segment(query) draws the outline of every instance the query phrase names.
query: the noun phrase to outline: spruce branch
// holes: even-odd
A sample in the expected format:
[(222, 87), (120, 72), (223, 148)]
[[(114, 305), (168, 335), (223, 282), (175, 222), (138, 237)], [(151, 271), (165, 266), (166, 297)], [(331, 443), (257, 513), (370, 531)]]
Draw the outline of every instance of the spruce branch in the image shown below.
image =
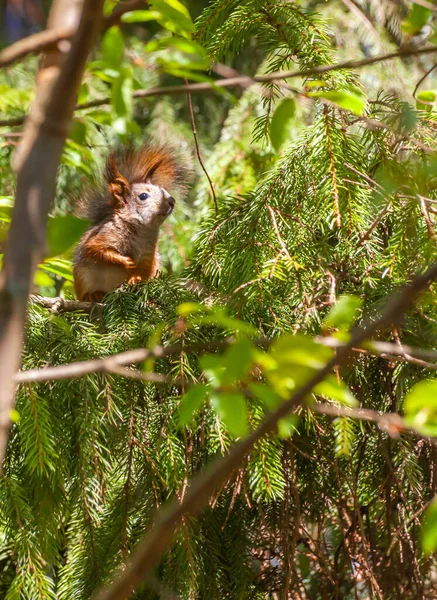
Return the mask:
[(395, 322), (414, 302), (419, 293), (437, 278), (437, 264), (434, 264), (426, 273), (416, 276), (404, 290), (388, 302), (380, 318), (368, 323), (364, 328), (357, 328), (351, 337), (350, 341), (337, 350), (337, 354), (306, 383), (293, 394), (274, 411), (268, 415), (259, 427), (244, 439), (234, 444), (226, 456), (217, 460), (210, 466), (193, 478), (191, 485), (188, 489), (183, 500), (174, 500), (158, 512), (155, 524), (133, 553), (130, 562), (114, 582), (93, 596), (94, 600), (122, 600), (130, 596), (143, 579), (157, 563), (161, 555), (170, 545), (176, 529), (188, 514), (194, 516), (200, 512), (216, 489), (232, 474), (259, 440), (276, 429), (278, 421), (291, 412), (295, 407), (304, 402), (315, 386), (322, 381), (335, 367), (344, 363), (355, 346), (360, 345), (367, 339), (371, 338), (377, 331)]

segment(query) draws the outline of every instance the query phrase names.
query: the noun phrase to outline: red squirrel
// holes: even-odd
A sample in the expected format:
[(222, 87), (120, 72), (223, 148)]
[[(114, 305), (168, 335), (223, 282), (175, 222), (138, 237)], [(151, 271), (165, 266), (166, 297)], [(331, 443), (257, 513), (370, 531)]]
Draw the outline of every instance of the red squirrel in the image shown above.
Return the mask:
[(174, 209), (175, 201), (168, 190), (182, 187), (183, 170), (171, 150), (165, 146), (144, 145), (140, 148), (111, 153), (107, 158), (104, 173), (105, 184), (89, 189), (78, 202), (79, 214), (90, 219), (92, 224), (79, 241), (75, 254), (73, 264), (74, 285), (77, 298), (82, 301), (100, 302), (106, 293), (115, 289), (125, 282), (136, 283), (154, 277), (159, 267), (157, 244), (160, 227)]

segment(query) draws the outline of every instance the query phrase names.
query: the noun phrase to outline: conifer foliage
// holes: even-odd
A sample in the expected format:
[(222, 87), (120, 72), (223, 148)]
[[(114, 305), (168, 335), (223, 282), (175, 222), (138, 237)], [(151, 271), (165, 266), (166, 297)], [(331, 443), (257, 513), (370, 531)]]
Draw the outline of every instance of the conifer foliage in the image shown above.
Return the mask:
[[(71, 298), (71, 246), (81, 231), (64, 241), (62, 232), (80, 227), (70, 215), (67, 197), (96, 171), (109, 143), (130, 141), (144, 134), (172, 139), (194, 157), (190, 117), (196, 118), (203, 161), (215, 190), (217, 211), (202, 169), (162, 233), (163, 274), (153, 281), (116, 290), (90, 312), (51, 312), (36, 302), (30, 303), (22, 370), (37, 369), (110, 356), (130, 349), (181, 344), (179, 352), (107, 372), (18, 384), (16, 407), (0, 484), (0, 597), (7, 599), (87, 599), (117, 576), (167, 500), (176, 497), (182, 502), (192, 477), (260, 425), (264, 418), (335, 355), (326, 340), (346, 341), (354, 323), (376, 319), (391, 294), (436, 261), (436, 93), (430, 89), (411, 98), (416, 82), (433, 64), (432, 56), (404, 58), (399, 72), (409, 72), (408, 89), (375, 64), (373, 77), (350, 69), (324, 70), (354, 48), (357, 60), (364, 57), (343, 3), (331, 3), (340, 21), (328, 23), (325, 5), (285, 0), (220, 0), (186, 3), (198, 17), (194, 26), (186, 6), (176, 0), (155, 0), (149, 9), (127, 13), (123, 28), (111, 28), (89, 65), (80, 103), (103, 96), (108, 86), (112, 95), (109, 109), (90, 107), (76, 117), (64, 152), (47, 260), (41, 264), (34, 283), (41, 294)], [(402, 321), (378, 331), (378, 340), (392, 343), (392, 352), (370, 345), (361, 348), (313, 390), (313, 395), (259, 442), (216, 491), (199, 517), (186, 516), (154, 573), (136, 591), (133, 598), (266, 599), (433, 598), (437, 593), (435, 577), (437, 464), (435, 399), (436, 287), (431, 283)], [(180, 97), (163, 95), (134, 106), (135, 89), (171, 84), (175, 77), (211, 82), (210, 66), (224, 63), (251, 76), (300, 70), (293, 78), (255, 83), (241, 92), (193, 96), (193, 115)], [(383, 48), (394, 49), (404, 35), (420, 49), (421, 36), (433, 36), (433, 15), (419, 4), (407, 3), (396, 12), (391, 4), (379, 21), (374, 2), (353, 2)], [(1, 156), (0, 224), (6, 231), (10, 216), (10, 146), (5, 144)], [(27, 88), (15, 71), (2, 74), (5, 97), (0, 109), (13, 118), (22, 110), (11, 88)], [(378, 414), (402, 414), (402, 426), (378, 419)], [(402, 351), (405, 345), (422, 348), (421, 355)], [(229, 344), (216, 350), (213, 344), (233, 336)], [(374, 417), (356, 419), (361, 407)], [(319, 415), (319, 406), (339, 410)], [(148, 31), (134, 29), (144, 20)]]

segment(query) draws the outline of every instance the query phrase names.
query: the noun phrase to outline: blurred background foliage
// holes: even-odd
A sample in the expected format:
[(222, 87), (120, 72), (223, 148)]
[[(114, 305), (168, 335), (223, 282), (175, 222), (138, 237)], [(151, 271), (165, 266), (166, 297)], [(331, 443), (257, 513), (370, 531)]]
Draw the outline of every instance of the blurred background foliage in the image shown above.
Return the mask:
[[(0, 589), (5, 598), (89, 598), (96, 586), (108, 580), (152, 522), (154, 510), (173, 494), (183, 497), (189, 478), (217, 454), (224, 454), (234, 438), (243, 435), (329, 358), (327, 349), (303, 335), (348, 331), (356, 315), (376, 315), (394, 289), (428, 266), (436, 258), (436, 84), (433, 54), (381, 62), (356, 71), (343, 70), (192, 95), (193, 113), (204, 164), (212, 180), (218, 208), (197, 159), (186, 93), (135, 98), (143, 90), (244, 74), (250, 77), (280, 70), (300, 70), (435, 43), (435, 11), (420, 3), (384, 0), (301, 1), (271, 0), (229, 0), (201, 1), (153, 0), (149, 7), (125, 15), (120, 27), (109, 28), (88, 64), (78, 100), (79, 105), (107, 98), (101, 105), (78, 109), (64, 151), (47, 242), (47, 256), (35, 276), (35, 291), (46, 296), (72, 296), (71, 254), (85, 225), (71, 214), (83, 184), (100, 171), (109, 146), (153, 139), (174, 145), (194, 171), (188, 191), (163, 227), (160, 246), (164, 273), (156, 281), (108, 294), (102, 312), (59, 315), (31, 305), (23, 368), (35, 368), (91, 358), (162, 341), (204, 342), (237, 330), (239, 343), (233, 353), (203, 357), (185, 353), (145, 368), (178, 377), (178, 385), (158, 385), (98, 373), (77, 380), (21, 385), (0, 492)], [(186, 522), (153, 579), (138, 592), (136, 598), (302, 598), (309, 599), (372, 598), (431, 598), (436, 596), (436, 508), (431, 503), (423, 545), (421, 519), (436, 492), (437, 455), (434, 442), (409, 433), (389, 432), (342, 417), (332, 420), (302, 409), (259, 445), (211, 501), (202, 517)], [(361, 355), (315, 393), (315, 399), (391, 412), (405, 411), (409, 423), (426, 436), (437, 427), (434, 387), (414, 388), (414, 384), (433, 375), (423, 365)], [(434, 348), (437, 332), (436, 289), (432, 285), (398, 328), (380, 332), (383, 340)], [(0, 120), (17, 118), (28, 112), (38, 60), (31, 57), (0, 72)], [(0, 131), (0, 224), (3, 241), (7, 232), (15, 184), (11, 161), (22, 127), (3, 126)], [(277, 347), (258, 355), (251, 341), (251, 335), (281, 336)], [(27, 34), (43, 24), (50, 2), (32, 3), (42, 11), (23, 24)], [(249, 389), (251, 394), (221, 393), (227, 375)], [(3, 5), (4, 44), (15, 39), (7, 18), (17, 2)], [(346, 297), (338, 317), (329, 312), (338, 299)], [(181, 285), (188, 279), (199, 284), (197, 293)], [(116, 3), (106, 2), (108, 15)]]

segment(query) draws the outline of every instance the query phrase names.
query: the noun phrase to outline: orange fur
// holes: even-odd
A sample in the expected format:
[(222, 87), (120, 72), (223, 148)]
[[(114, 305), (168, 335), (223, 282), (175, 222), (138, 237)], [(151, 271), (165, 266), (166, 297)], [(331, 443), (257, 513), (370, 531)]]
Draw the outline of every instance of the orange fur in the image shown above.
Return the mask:
[[(80, 213), (95, 222), (84, 235), (77, 246), (73, 268), (75, 291), (79, 300), (100, 301), (104, 294), (125, 282), (133, 284), (150, 279), (158, 273), (159, 263), (157, 250), (158, 232), (163, 221), (173, 209), (175, 203), (168, 190), (181, 187), (183, 170), (170, 149), (155, 145), (143, 145), (139, 150), (132, 149), (110, 154), (106, 162), (104, 176), (106, 183), (105, 188), (89, 190), (80, 203)], [(146, 191), (150, 197), (142, 204), (138, 199), (140, 193)]]

